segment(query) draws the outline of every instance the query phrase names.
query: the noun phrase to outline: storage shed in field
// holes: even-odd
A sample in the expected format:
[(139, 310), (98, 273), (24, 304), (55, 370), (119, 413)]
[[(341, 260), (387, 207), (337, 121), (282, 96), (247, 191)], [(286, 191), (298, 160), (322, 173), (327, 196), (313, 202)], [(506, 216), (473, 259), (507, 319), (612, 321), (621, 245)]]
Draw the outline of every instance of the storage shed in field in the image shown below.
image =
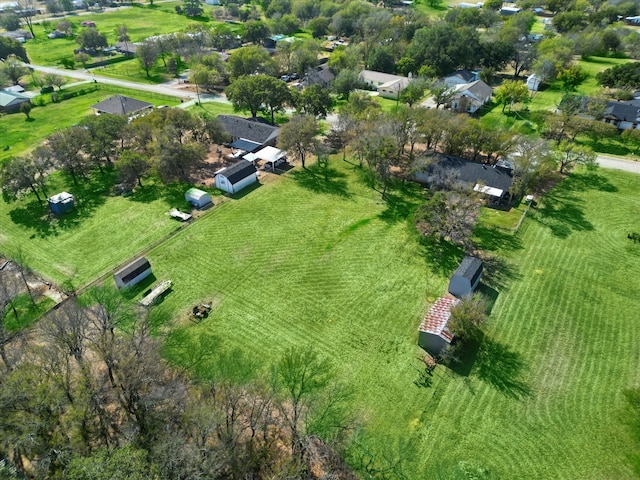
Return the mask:
[(441, 297), (432, 305), (425, 317), (419, 329), (419, 337), (418, 342), (419, 346), (429, 353), (431, 356), (435, 357), (439, 355), (443, 349), (451, 343), (453, 339), (453, 335), (448, 328), (447, 324), (451, 315), (451, 308), (459, 302), (459, 299), (451, 297)]
[(258, 181), (257, 169), (252, 162), (243, 159), (231, 166), (218, 171), (215, 178), (215, 184), (217, 188), (231, 194), (237, 193), (244, 188)]
[(210, 194), (202, 190), (195, 188), (191, 188), (186, 191), (185, 195), (185, 199), (191, 203), (195, 208), (200, 209), (204, 208), (212, 204), (212, 200)]
[(472, 256), (466, 256), (463, 260), (450, 279), (448, 290), (451, 294), (459, 298), (471, 295), (478, 285), (483, 271), (483, 264), (481, 260)]
[(114, 273), (114, 278), (117, 288), (124, 288), (132, 286), (138, 283), (153, 273), (152, 272), (151, 266), (148, 260), (144, 257), (140, 257), (135, 260)]
[(62, 192), (47, 199), (50, 208), (53, 213), (57, 215), (61, 215), (71, 210), (74, 206), (74, 200), (73, 195), (67, 192)]

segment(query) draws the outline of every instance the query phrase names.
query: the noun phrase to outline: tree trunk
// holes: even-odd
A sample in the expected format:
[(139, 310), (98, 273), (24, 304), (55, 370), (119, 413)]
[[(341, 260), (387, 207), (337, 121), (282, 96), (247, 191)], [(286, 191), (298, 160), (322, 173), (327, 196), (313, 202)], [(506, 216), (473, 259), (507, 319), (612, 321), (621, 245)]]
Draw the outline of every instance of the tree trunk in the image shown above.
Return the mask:
[(35, 195), (37, 199), (39, 204), (42, 205), (42, 201), (36, 189), (32, 183), (30, 186), (30, 187), (33, 192)]

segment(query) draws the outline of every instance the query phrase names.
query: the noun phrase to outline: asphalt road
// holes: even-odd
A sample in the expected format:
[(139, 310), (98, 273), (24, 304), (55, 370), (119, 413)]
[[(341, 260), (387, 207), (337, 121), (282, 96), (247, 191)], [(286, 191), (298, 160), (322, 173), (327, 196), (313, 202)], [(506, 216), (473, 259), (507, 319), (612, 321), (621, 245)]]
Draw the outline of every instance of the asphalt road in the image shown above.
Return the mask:
[(73, 78), (78, 80), (95, 81), (99, 83), (161, 94), (187, 99), (194, 99), (198, 96), (192, 92), (183, 90), (166, 85), (151, 85), (104, 77), (94, 73), (97, 70), (87, 71), (83, 71), (63, 69), (52, 67), (41, 66), (32, 64), (27, 64), (27, 66), (39, 72), (59, 74), (60, 75)]
[(612, 157), (604, 155), (597, 155), (597, 162), (601, 167), (619, 170), (622, 170), (638, 174), (640, 174), (640, 162), (631, 160), (627, 160), (615, 157)]

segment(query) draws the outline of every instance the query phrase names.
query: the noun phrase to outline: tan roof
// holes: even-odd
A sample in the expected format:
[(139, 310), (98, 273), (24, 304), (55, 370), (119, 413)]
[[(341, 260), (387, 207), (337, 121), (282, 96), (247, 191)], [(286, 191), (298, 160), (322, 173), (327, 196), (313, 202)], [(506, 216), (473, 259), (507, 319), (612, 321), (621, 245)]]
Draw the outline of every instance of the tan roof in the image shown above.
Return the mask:
[(448, 328), (447, 323), (451, 314), (451, 308), (459, 302), (459, 299), (447, 296), (438, 298), (428, 311), (419, 329), (420, 331), (433, 334), (439, 336), (449, 343), (453, 340), (453, 335)]

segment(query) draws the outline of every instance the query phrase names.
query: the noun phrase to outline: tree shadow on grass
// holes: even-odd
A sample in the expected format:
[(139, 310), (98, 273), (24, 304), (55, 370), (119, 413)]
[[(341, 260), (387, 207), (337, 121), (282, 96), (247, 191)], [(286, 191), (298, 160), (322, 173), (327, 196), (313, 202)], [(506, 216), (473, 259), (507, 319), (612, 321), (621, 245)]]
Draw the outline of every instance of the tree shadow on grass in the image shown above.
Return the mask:
[(78, 185), (70, 184), (68, 191), (74, 195), (74, 208), (61, 215), (54, 215), (49, 208), (45, 198), (41, 204), (31, 194), (27, 200), (20, 201), (18, 205), (9, 212), (9, 216), (15, 224), (34, 231), (32, 238), (38, 237), (43, 238), (57, 235), (62, 231), (78, 228), (83, 221), (93, 215), (97, 209), (105, 203), (114, 177), (108, 173), (102, 174), (96, 174), (85, 180), (79, 180)]
[(149, 183), (142, 186), (138, 186), (127, 198), (133, 201), (143, 203), (150, 203), (162, 199), (168, 206), (184, 210), (191, 210), (191, 205), (184, 197), (185, 193), (190, 187), (190, 185), (182, 182), (176, 182), (167, 185), (154, 183)]
[(424, 249), (425, 259), (433, 272), (440, 274), (451, 274), (457, 268), (464, 253), (461, 248), (449, 242), (428, 237), (420, 236), (419, 240)]
[(395, 182), (385, 194), (383, 199), (386, 204), (385, 210), (379, 214), (379, 218), (388, 223), (395, 223), (400, 221), (404, 221), (412, 217), (416, 209), (424, 200), (424, 196), (422, 187), (414, 183), (400, 182)]
[(495, 227), (493, 227), (482, 225), (477, 225), (474, 231), (474, 239), (478, 248), (491, 251), (515, 251), (523, 249), (522, 240), (512, 232)]
[(573, 191), (582, 191), (595, 190), (605, 192), (617, 192), (618, 188), (614, 185), (610, 183), (608, 179), (604, 176), (599, 174), (593, 170), (583, 173), (573, 173), (560, 184), (555, 190), (562, 192)]
[(548, 227), (552, 234), (559, 238), (566, 238), (574, 232), (587, 231), (591, 231), (595, 228), (585, 217), (583, 201), (572, 195), (567, 195), (562, 192), (551, 192), (544, 197), (544, 204), (540, 207), (536, 209), (531, 217), (540, 224)]
[(315, 163), (307, 168), (294, 171), (291, 175), (298, 185), (316, 193), (329, 194), (347, 198), (351, 197), (351, 193), (349, 192), (345, 174), (334, 168), (329, 165)]
[(487, 383), (505, 395), (514, 399), (523, 399), (532, 395), (531, 388), (521, 378), (527, 368), (527, 366), (520, 354), (510, 349), (509, 346), (496, 341), (485, 335), (481, 340), (474, 363), (475, 368), (474, 372), (479, 379)]
[(499, 293), (507, 290), (510, 283), (515, 280), (521, 279), (522, 277), (515, 265), (510, 262), (506, 259), (495, 255), (484, 255), (482, 259), (483, 263), (482, 286), (495, 291)]

